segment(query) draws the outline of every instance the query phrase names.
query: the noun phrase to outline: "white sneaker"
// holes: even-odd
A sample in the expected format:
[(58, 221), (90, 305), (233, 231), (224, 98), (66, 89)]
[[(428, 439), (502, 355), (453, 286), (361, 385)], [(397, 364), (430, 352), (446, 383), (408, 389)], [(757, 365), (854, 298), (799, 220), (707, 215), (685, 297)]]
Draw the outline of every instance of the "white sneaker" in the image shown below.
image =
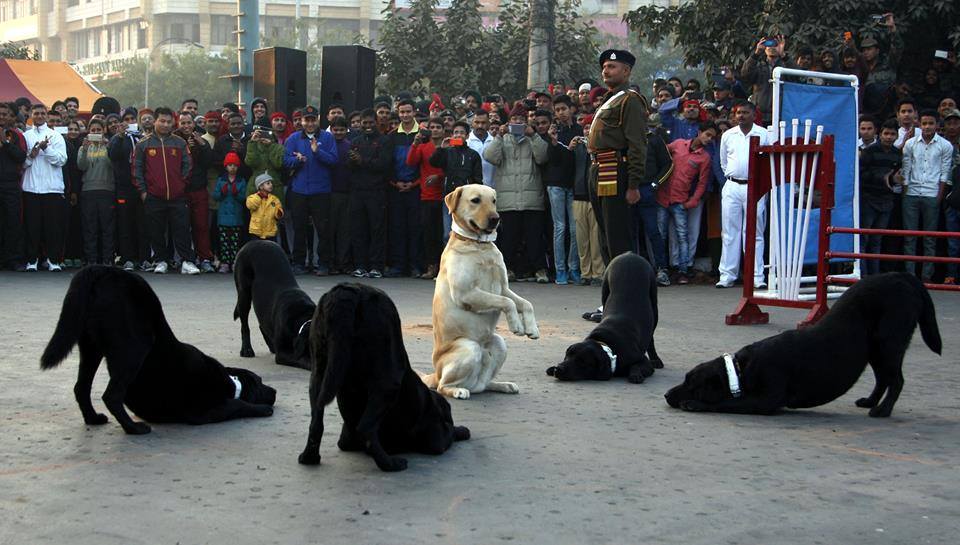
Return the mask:
[(37, 272), (38, 270), (38, 263), (37, 261), (33, 261), (26, 264), (26, 272)]
[(183, 261), (180, 271), (181, 274), (192, 275), (199, 274), (200, 270), (195, 264), (190, 261)]
[(132, 261), (126, 261), (123, 265), (123, 270), (126, 271), (134, 271), (135, 267)]
[(153, 269), (154, 274), (164, 274), (168, 271), (168, 266), (165, 261), (161, 261), (157, 263)]
[(723, 282), (725, 281), (720, 281), (715, 284), (716, 289), (717, 288), (723, 289), (728, 288), (730, 288), (734, 286), (734, 282), (732, 281)]
[(52, 262), (48, 259), (46, 261), (47, 269), (48, 271), (53, 272), (61, 272), (62, 270), (62, 265)]

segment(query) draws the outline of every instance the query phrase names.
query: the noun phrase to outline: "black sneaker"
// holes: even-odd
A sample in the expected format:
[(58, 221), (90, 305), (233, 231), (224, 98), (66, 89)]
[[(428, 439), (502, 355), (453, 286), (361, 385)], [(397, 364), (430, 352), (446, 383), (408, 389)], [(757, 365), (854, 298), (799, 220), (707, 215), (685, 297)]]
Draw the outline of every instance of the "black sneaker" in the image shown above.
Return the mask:
[(356, 278), (363, 278), (368, 277), (368, 274), (366, 270), (362, 268), (356, 268), (356, 269), (352, 271), (351, 276), (355, 277)]
[(294, 275), (303, 275), (307, 273), (307, 269), (303, 266), (299, 264), (296, 264), (292, 266), (292, 271)]
[(372, 269), (368, 272), (367, 277), (377, 279), (382, 278), (382, 274), (379, 270), (375, 269)]

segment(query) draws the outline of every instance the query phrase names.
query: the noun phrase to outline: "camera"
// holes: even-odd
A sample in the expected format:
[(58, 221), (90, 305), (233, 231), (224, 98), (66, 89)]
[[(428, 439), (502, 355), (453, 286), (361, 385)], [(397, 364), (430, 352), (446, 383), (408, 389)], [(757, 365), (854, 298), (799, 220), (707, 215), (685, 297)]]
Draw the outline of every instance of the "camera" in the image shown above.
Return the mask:
[(137, 123), (131, 123), (127, 125), (126, 133), (129, 134), (134, 134), (138, 132), (139, 132), (139, 127)]
[(271, 128), (259, 125), (254, 125), (253, 128), (254, 131), (259, 131), (264, 134), (268, 135), (272, 134), (272, 130)]
[(537, 110), (536, 109), (536, 100), (531, 98), (525, 98), (527, 99), (523, 99), (522, 103), (525, 109), (529, 111)]
[(879, 24), (883, 22), (885, 18), (885, 16), (880, 14), (871, 14), (869, 17), (875, 24)]
[(508, 124), (508, 130), (510, 134), (518, 137), (524, 135), (526, 130), (526, 125), (522, 124)]
[(88, 133), (87, 138), (90, 142), (102, 142), (103, 140), (103, 135), (101, 134), (89, 134)]

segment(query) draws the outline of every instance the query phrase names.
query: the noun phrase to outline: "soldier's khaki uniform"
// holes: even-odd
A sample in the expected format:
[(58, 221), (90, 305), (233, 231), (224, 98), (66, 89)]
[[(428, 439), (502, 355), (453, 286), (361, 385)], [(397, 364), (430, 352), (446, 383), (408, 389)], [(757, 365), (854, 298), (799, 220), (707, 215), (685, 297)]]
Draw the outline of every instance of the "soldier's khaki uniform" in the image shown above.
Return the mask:
[[(629, 90), (626, 83), (607, 92), (605, 102), (597, 111), (590, 129), (587, 144), (593, 160), (588, 186), (591, 201), (600, 229), (600, 244), (604, 262), (608, 262), (619, 254), (637, 249), (637, 223), (633, 218), (630, 205), (626, 202), (625, 195), (627, 189), (636, 189), (643, 183), (647, 144), (647, 132), (646, 128), (647, 110), (642, 97), (636, 92)], [(616, 195), (598, 196), (598, 172), (600, 165), (596, 162), (597, 155), (611, 151), (617, 152), (617, 172)]]

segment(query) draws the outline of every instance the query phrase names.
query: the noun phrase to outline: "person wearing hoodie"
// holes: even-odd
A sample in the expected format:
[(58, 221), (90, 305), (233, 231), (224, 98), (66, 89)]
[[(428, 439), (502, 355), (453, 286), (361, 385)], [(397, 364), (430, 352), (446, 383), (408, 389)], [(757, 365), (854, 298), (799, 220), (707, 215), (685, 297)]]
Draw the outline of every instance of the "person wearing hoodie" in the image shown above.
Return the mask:
[[(84, 258), (87, 265), (96, 264), (113, 265), (114, 251), (114, 241), (115, 179), (104, 136), (104, 123), (95, 119), (89, 123), (89, 133), (82, 143), (78, 152), (77, 167), (83, 172), (82, 197), (79, 201), (81, 210), (83, 236)], [(98, 246), (101, 251), (98, 255)]]
[(267, 100), (261, 97), (255, 97), (251, 103), (251, 125), (248, 129), (248, 132), (253, 132), (258, 127), (270, 127), (269, 116), (269, 106)]
[(332, 134), (319, 129), (318, 110), (312, 106), (301, 108), (301, 123), (303, 128), (289, 137), (284, 144), (285, 150), (283, 166), (294, 171), (288, 190), (287, 203), (294, 227), (293, 270), (295, 274), (305, 274), (308, 236), (311, 226), (307, 220), (312, 220), (312, 228), (316, 230), (318, 243), (316, 274), (328, 275), (331, 261), (329, 228), (331, 193), (331, 168), (337, 165), (338, 159), (336, 140)]
[(169, 231), (177, 252), (182, 259), (181, 274), (197, 274), (201, 271), (194, 263), (196, 255), (191, 243), (189, 215), (189, 208), (184, 194), (186, 190), (191, 170), (191, 162), (187, 142), (173, 133), (174, 115), (170, 108), (162, 107), (155, 110), (154, 133), (137, 143), (134, 167), (135, 183), (143, 201), (151, 247), (157, 259), (154, 274), (165, 274), (172, 257), (166, 236)]
[[(541, 179), (540, 165), (547, 164), (549, 145), (528, 123), (527, 111), (523, 104), (518, 104), (510, 114), (509, 123), (500, 127), (494, 141), (484, 150), (483, 157), (495, 167), (495, 185), (498, 195), (497, 207), (501, 218), (498, 244), (503, 254), (508, 270), (508, 279), (534, 279), (539, 283), (549, 283), (545, 267), (545, 254), (542, 234), (544, 222), (545, 190)], [(521, 240), (525, 242), (526, 249), (522, 257), (518, 255)]]

